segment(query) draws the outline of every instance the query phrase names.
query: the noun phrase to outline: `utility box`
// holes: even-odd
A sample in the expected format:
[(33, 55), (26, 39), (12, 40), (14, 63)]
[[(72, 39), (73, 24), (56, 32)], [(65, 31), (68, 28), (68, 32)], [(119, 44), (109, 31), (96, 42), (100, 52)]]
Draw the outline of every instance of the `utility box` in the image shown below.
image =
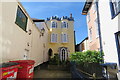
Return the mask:
[(16, 80), (18, 70), (19, 64), (15, 62), (7, 62), (9, 63), (4, 63), (0, 65), (0, 80)]
[(107, 80), (118, 80), (117, 75), (118, 72), (117, 63), (106, 63), (101, 65), (104, 67), (105, 78), (106, 76)]
[(17, 76), (17, 80), (32, 80), (33, 78), (33, 73), (35, 61), (33, 60), (20, 60), (16, 61), (9, 61), (11, 62), (15, 62), (19, 63), (20, 67), (19, 67)]

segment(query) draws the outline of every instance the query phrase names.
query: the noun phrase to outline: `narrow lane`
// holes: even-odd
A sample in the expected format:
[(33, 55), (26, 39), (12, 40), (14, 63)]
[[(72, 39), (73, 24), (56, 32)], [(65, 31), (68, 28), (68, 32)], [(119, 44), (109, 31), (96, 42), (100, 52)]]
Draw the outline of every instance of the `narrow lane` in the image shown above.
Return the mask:
[[(48, 64), (46, 63), (44, 64), (43, 64), (37, 67), (34, 72), (34, 78), (38, 78), (47, 79), (63, 79), (61, 80), (66, 79), (71, 79), (71, 75), (70, 71), (58, 69), (50, 69), (48, 68)], [(57, 68), (57, 65), (56, 66)]]

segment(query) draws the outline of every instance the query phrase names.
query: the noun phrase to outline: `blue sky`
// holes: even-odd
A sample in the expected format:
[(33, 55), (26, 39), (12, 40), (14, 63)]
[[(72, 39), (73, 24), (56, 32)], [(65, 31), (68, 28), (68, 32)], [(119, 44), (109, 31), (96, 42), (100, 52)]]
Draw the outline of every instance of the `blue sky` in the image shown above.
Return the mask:
[(70, 14), (71, 13), (72, 13), (75, 20), (74, 25), (74, 29), (76, 33), (76, 44), (80, 43), (83, 39), (87, 37), (87, 29), (86, 20), (86, 16), (81, 14), (84, 4), (84, 2), (22, 2), (22, 4), (30, 16), (32, 18), (45, 19), (52, 16), (56, 16), (60, 17), (65, 16), (69, 16)]

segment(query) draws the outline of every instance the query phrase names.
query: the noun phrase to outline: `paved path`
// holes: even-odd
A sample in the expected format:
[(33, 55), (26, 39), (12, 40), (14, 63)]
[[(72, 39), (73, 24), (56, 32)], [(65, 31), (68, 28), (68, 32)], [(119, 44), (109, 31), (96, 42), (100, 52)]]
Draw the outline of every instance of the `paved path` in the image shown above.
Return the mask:
[(62, 78), (67, 78), (68, 79), (69, 78), (70, 80), (71, 76), (71, 73), (69, 71), (63, 70), (47, 69), (49, 68), (47, 66), (49, 65), (43, 64), (41, 65), (37, 68), (36, 69), (34, 72), (34, 78), (59, 78), (57, 79)]

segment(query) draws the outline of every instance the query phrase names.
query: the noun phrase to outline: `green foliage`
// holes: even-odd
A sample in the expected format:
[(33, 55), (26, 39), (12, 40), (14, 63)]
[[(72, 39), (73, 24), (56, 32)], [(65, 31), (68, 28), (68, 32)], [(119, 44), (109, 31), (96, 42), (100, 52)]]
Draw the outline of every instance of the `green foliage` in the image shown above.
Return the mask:
[(103, 52), (101, 56), (101, 53), (98, 51), (91, 51), (89, 50), (85, 52), (80, 52), (72, 53), (70, 56), (70, 61), (74, 61), (79, 64), (84, 63), (102, 63), (103, 60), (102, 55), (103, 57)]
[(55, 54), (53, 58), (50, 59), (49, 64), (55, 65), (59, 65), (60, 63), (59, 57), (58, 54)]

